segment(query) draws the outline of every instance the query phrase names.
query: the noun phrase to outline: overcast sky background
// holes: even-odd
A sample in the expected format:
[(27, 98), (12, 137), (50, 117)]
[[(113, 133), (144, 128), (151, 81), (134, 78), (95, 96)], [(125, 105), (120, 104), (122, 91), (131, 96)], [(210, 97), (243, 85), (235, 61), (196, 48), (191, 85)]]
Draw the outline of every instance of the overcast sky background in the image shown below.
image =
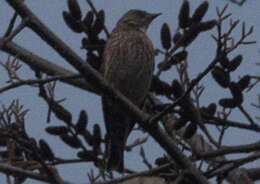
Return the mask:
[[(148, 33), (156, 48), (161, 48), (159, 39), (160, 29), (163, 23), (167, 22), (173, 32), (176, 31), (178, 11), (181, 4), (181, 0), (166, 0), (162, 1), (154, 0), (143, 0), (139, 1), (131, 0), (126, 1), (118, 0), (92, 0), (98, 10), (104, 9), (106, 13), (106, 26), (110, 32), (117, 21), (124, 13), (130, 9), (141, 9), (156, 13), (160, 12), (164, 14), (152, 23)], [(25, 105), (30, 111), (27, 116), (26, 128), (32, 137), (43, 138), (49, 142), (57, 156), (65, 158), (71, 158), (74, 153), (56, 137), (50, 136), (45, 133), (47, 107), (45, 102), (37, 96), (37, 90), (29, 87), (23, 87), (0, 95), (0, 105), (4, 104), (8, 105), (14, 99), (19, 98), (21, 103)], [(62, 17), (62, 11), (67, 9), (67, 5), (66, 0), (26, 0), (26, 3), (37, 16), (53, 31), (77, 52), (81, 56), (85, 59), (85, 51), (80, 49), (82, 35), (74, 33), (67, 28)], [(59, 84), (55, 95), (60, 99), (65, 97), (67, 99), (63, 104), (73, 113), (75, 122), (81, 109), (87, 110), (90, 122), (90, 127), (95, 123), (103, 124), (103, 120), (100, 103), (100, 98), (67, 85)], [(201, 35), (189, 48), (189, 57), (190, 73), (192, 78), (204, 69), (214, 57), (215, 49), (215, 44), (208, 33)], [(37, 36), (28, 29), (26, 29), (14, 39), (15, 42), (43, 57), (62, 66), (72, 69), (69, 65)], [(255, 32), (251, 38), (253, 40), (260, 40), (260, 26), (259, 22), (260, 12), (260, 1), (254, 0), (250, 0), (240, 7), (231, 3), (228, 10), (233, 14), (233, 19), (239, 19), (246, 22), (248, 26), (255, 25)], [(259, 75), (259, 68), (255, 65), (259, 60), (259, 44), (254, 44), (256, 45), (244, 47), (236, 52), (243, 54), (245, 62), (242, 67), (232, 75), (232, 79), (243, 73), (247, 73)], [(91, 165), (90, 163), (86, 165), (77, 165), (69, 168), (61, 167), (61, 173), (64, 179), (78, 183), (87, 183), (86, 173)], [(202, 100), (202, 104), (206, 105), (210, 102), (217, 102), (219, 98), (229, 93), (221, 91), (219, 87), (215, 84), (210, 75), (202, 81), (207, 88)], [(249, 143), (260, 139), (259, 134), (241, 134), (241, 131), (232, 129), (226, 136), (225, 144), (230, 145), (245, 143)], [(0, 35), (2, 36), (5, 31), (13, 12), (4, 0), (0, 0)], [(128, 154), (126, 161), (130, 168), (145, 169), (138, 154), (138, 153)], [(205, 19), (212, 19), (216, 17), (216, 6), (222, 7), (228, 2), (225, 0), (210, 0), (210, 8)], [(157, 145), (152, 140), (145, 147), (151, 161), (162, 153)], [(257, 115), (258, 111), (250, 106), (250, 103), (257, 99), (257, 94), (258, 88), (251, 92), (245, 107), (249, 108), (252, 115)], [(24, 65), (20, 74), (24, 79), (33, 77), (33, 73)], [(78, 0), (81, 6), (82, 12), (90, 10), (85, 0)], [(0, 86), (5, 85), (6, 75), (5, 71), (0, 68), (1, 77), (0, 80)], [(199, 0), (190, 0), (192, 11), (201, 1)], [(169, 81), (174, 78), (174, 73), (169, 72), (163, 76)], [(238, 113), (234, 113), (231, 117), (243, 121), (245, 118)], [(0, 51), (0, 61), (6, 61), (7, 55)], [(52, 124), (59, 124), (61, 123), (52, 116)], [(5, 183), (5, 177), (0, 174), (0, 183)], [(41, 182), (29, 181), (28, 179), (27, 183), (35, 184)], [(250, 166), (259, 166), (259, 162)], [(240, 30), (235, 33), (239, 36)], [(215, 129), (211, 130), (215, 133)], [(135, 137), (135, 134), (130, 137)]]

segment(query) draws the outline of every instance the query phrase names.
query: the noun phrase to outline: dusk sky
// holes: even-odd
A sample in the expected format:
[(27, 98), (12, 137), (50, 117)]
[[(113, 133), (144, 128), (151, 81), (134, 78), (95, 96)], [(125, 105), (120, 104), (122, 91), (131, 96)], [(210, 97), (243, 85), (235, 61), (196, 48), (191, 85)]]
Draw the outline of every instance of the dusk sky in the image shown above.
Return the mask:
[[(175, 32), (177, 28), (177, 20), (179, 8), (181, 4), (182, 0), (165, 0), (161, 1), (155, 0), (142, 0), (138, 1), (132, 0), (125, 1), (119, 0), (92, 0), (98, 10), (104, 9), (106, 14), (106, 26), (110, 32), (120, 17), (130, 9), (142, 9), (152, 13), (163, 13), (160, 17), (153, 22), (148, 31), (148, 35), (152, 40), (156, 48), (161, 48), (160, 39), (160, 29), (163, 23), (167, 22), (170, 26), (172, 32)], [(57, 156), (67, 158), (76, 157), (75, 153), (59, 139), (45, 133), (47, 109), (48, 110), (46, 103), (38, 97), (38, 92), (36, 88), (26, 87), (19, 88), (0, 95), (0, 105), (4, 104), (8, 105), (14, 99), (19, 98), (21, 103), (30, 110), (27, 116), (26, 123), (26, 128), (30, 136), (38, 139), (43, 138), (50, 144)], [(82, 34), (75, 34), (66, 26), (62, 17), (62, 11), (67, 10), (67, 0), (26, 0), (25, 2), (38, 17), (53, 31), (61, 38), (83, 58), (85, 58), (85, 50), (80, 50), (81, 44)], [(72, 87), (65, 84), (59, 83), (56, 92), (57, 99), (67, 98), (63, 105), (73, 113), (75, 122), (81, 109), (85, 109), (89, 115), (90, 129), (92, 129), (92, 125), (96, 123), (100, 124), (103, 129), (103, 117), (100, 102), (100, 97)], [(190, 67), (189, 70), (192, 78), (194, 77), (206, 67), (214, 57), (216, 45), (210, 35), (210, 33), (200, 34), (198, 39), (188, 48), (189, 54), (188, 62)], [(68, 64), (35, 34), (28, 29), (24, 29), (22, 33), (15, 37), (14, 41), (24, 47), (56, 64), (63, 66), (74, 71)], [(260, 23), (259, 19), (260, 15), (260, 0), (249, 0), (241, 7), (231, 3), (227, 12), (231, 12), (234, 20), (239, 19), (244, 22), (249, 26), (254, 25), (255, 31), (250, 40), (260, 41)], [(255, 66), (259, 62), (259, 43), (253, 45), (245, 46), (237, 50), (236, 54), (241, 53), (244, 57), (243, 66), (234, 73), (233, 77), (248, 73), (255, 75), (260, 75), (259, 66)], [(88, 178), (86, 174), (92, 164), (79, 164), (72, 167), (60, 167), (61, 174), (65, 179), (74, 183), (87, 183)], [(216, 102), (229, 92), (223, 92), (221, 88), (217, 86), (210, 75), (201, 81), (206, 88), (205, 93), (201, 100), (202, 105), (207, 105), (211, 102)], [(229, 137), (223, 142), (227, 145), (245, 144), (260, 140), (259, 134), (243, 134), (241, 137), (241, 130), (232, 130), (225, 136)], [(4, 0), (0, 0), (0, 35), (2, 36), (5, 31), (12, 16), (13, 11)], [(146, 169), (141, 160), (138, 154), (140, 148), (136, 148), (134, 153), (126, 154), (126, 165), (140, 171)], [(149, 143), (145, 146), (145, 150), (149, 155), (149, 159), (152, 163), (155, 158), (163, 154), (158, 145), (150, 138)], [(225, 0), (210, 0), (210, 8), (205, 18), (207, 20), (216, 18), (216, 6), (222, 8), (229, 1)], [(259, 87), (253, 90), (248, 96), (245, 107), (249, 109), (252, 116), (257, 116), (260, 112), (250, 105), (256, 100)], [(27, 79), (35, 77), (25, 64), (20, 73), (22, 78)], [(0, 67), (0, 86), (4, 86), (7, 79), (7, 73)], [(90, 9), (85, 0), (78, 0), (84, 13)], [(171, 81), (177, 75), (169, 72), (163, 75), (164, 79)], [(201, 0), (190, 0), (192, 11), (198, 6)], [(238, 113), (236, 112), (232, 114), (232, 119), (246, 120)], [(0, 51), (0, 61), (6, 61), (7, 55)], [(53, 115), (51, 124), (62, 125)], [(130, 142), (137, 136), (144, 137), (144, 135), (134, 134), (129, 138)], [(41, 183), (29, 179), (26, 183), (31, 184), (36, 184)], [(5, 177), (0, 174), (0, 183), (5, 183)], [(241, 30), (237, 29), (236, 34), (238, 39)], [(252, 166), (259, 166), (260, 162), (249, 165)], [(217, 132), (213, 128), (212, 133)], [(161, 61), (158, 57), (156, 62)]]

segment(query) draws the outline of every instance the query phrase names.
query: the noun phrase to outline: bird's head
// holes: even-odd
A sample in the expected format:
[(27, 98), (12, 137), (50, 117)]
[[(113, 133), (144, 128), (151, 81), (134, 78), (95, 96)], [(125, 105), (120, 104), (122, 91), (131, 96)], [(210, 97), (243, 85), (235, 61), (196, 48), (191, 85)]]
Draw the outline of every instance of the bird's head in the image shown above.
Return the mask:
[(129, 10), (126, 14), (125, 13), (119, 21), (118, 20), (117, 26), (121, 26), (126, 27), (137, 29), (145, 32), (148, 28), (150, 24), (154, 19), (160, 15), (161, 15), (161, 13), (157, 13), (155, 14), (149, 13), (145, 11), (139, 10)]

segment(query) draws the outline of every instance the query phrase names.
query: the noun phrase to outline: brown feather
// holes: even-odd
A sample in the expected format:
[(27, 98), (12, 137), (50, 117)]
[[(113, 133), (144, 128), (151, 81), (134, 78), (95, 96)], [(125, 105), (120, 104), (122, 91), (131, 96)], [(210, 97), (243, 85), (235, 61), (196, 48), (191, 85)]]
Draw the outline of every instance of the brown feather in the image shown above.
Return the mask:
[[(124, 19), (120, 22), (111, 34), (108, 40), (105, 48), (103, 57), (104, 59), (104, 65), (103, 67), (104, 77), (108, 83), (118, 90), (136, 105), (140, 107), (149, 91), (154, 67), (154, 49), (152, 43), (142, 28), (133, 26), (133, 25), (124, 24)], [(124, 149), (128, 136), (134, 125), (134, 121), (132, 117), (124, 111), (118, 103), (111, 98), (104, 96), (102, 99), (104, 116), (108, 137), (107, 154), (108, 152), (108, 169), (114, 169), (122, 171), (124, 167), (123, 161), (124, 155)]]

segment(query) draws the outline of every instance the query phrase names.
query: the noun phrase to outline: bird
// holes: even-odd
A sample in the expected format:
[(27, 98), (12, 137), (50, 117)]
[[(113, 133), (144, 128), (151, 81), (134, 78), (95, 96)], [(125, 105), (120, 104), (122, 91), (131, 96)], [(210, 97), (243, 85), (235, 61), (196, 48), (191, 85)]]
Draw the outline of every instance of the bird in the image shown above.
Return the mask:
[[(152, 21), (162, 13), (149, 13), (142, 10), (132, 9), (123, 15), (119, 20), (110, 35), (106, 43), (103, 55), (102, 73), (104, 78), (109, 85), (118, 90), (134, 104), (141, 107), (144, 102), (145, 98), (149, 91), (152, 79), (154, 68), (154, 63), (155, 51), (152, 42), (146, 32)], [(120, 172), (124, 171), (124, 149), (129, 135), (135, 124), (135, 120), (126, 112), (122, 108), (116, 100), (110, 97), (104, 95), (102, 98), (102, 102), (105, 125), (107, 133), (106, 150), (106, 168), (109, 170), (116, 170)]]

